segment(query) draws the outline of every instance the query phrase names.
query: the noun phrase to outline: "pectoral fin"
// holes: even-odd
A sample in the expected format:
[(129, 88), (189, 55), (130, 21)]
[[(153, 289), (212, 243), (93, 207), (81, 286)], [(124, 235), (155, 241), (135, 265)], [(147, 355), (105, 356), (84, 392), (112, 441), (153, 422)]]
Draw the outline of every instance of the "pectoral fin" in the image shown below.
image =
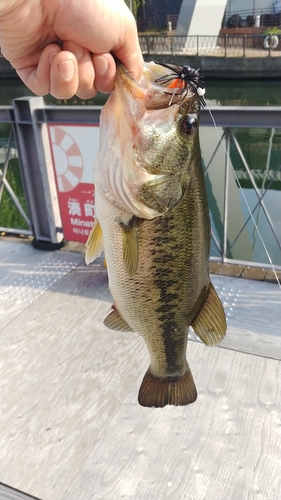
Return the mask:
[(131, 328), (118, 312), (113, 305), (113, 310), (109, 313), (107, 317), (105, 318), (104, 323), (108, 328), (117, 331), (130, 332), (134, 331)]
[(225, 335), (227, 326), (224, 310), (221, 302), (211, 282), (210, 284), (206, 299), (203, 307), (191, 325), (193, 328), (197, 336), (208, 346), (214, 346), (221, 342)]
[(103, 250), (103, 242), (102, 231), (99, 223), (97, 219), (96, 219), (93, 227), (86, 243), (86, 251), (85, 260), (86, 264), (90, 264), (92, 262), (101, 255), (101, 254)]
[(136, 222), (137, 224), (137, 219), (134, 215), (127, 224), (120, 221), (120, 226), (122, 230), (123, 244), (123, 260), (125, 268), (129, 276), (134, 276), (137, 270), (138, 264), (138, 248), (137, 227)]

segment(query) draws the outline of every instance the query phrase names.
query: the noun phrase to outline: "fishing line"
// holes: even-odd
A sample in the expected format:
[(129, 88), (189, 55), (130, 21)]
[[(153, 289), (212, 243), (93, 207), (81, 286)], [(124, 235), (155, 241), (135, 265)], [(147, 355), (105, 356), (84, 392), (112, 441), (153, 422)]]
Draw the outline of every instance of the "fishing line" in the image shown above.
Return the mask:
[[(173, 72), (165, 75), (154, 81), (161, 85), (166, 85), (171, 82), (173, 82), (167, 88), (175, 88), (169, 103), (170, 106), (176, 94), (177, 96), (180, 89), (181, 100), (182, 102), (182, 97), (187, 93), (189, 88), (195, 94), (203, 109), (207, 104), (204, 98), (205, 91), (203, 79), (204, 77), (199, 75), (199, 69), (196, 70), (186, 65), (182, 67), (174, 64), (168, 64), (163, 62), (153, 61), (156, 63), (168, 69)], [(215, 128), (217, 134), (219, 138), (219, 142), (222, 146), (228, 160), (231, 166), (235, 178), (243, 197), (253, 223), (254, 229), (259, 237), (280, 289), (281, 291), (281, 284), (279, 280), (272, 260), (254, 217), (233, 165), (221, 137), (220, 137), (216, 123), (210, 109), (207, 107), (209, 113)], [(258, 218), (259, 216), (259, 210), (258, 212)]]
[[(273, 142), (273, 138), (275, 134), (275, 128), (271, 128), (271, 134), (269, 140), (269, 144), (267, 158), (265, 171), (261, 187), (261, 192), (262, 196), (264, 194), (266, 189), (265, 190), (266, 179), (268, 178), (268, 174), (270, 165), (271, 155)], [(260, 219), (261, 208), (262, 208), (260, 204), (257, 211), (257, 225)], [(255, 233), (255, 228), (254, 226), (253, 237), (255, 243), (256, 238)]]
[(278, 277), (273, 263), (270, 255), (257, 225), (243, 189), (241, 185), (236, 172), (232, 163), (231, 159), (221, 138), (215, 120), (211, 111), (207, 105), (207, 109), (209, 113), (213, 123), (221, 145), (231, 166), (233, 172), (243, 198), (248, 210), (256, 231), (259, 237), (268, 259), (270, 264), (276, 280), (281, 291), (281, 284)]

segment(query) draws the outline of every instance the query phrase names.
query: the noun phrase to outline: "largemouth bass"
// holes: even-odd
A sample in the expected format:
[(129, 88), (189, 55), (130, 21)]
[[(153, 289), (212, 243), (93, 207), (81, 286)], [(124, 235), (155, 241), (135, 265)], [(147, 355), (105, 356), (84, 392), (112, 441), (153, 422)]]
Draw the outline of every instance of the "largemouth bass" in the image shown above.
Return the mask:
[(109, 279), (109, 287), (115, 303), (104, 322), (107, 327), (114, 330), (136, 332), (143, 337), (150, 355), (150, 364), (140, 388), (138, 399), (140, 405), (150, 407), (163, 407), (167, 405), (186, 405), (195, 401), (197, 394), (191, 371), (186, 359), (188, 327), (192, 326), (197, 336), (208, 346), (217, 345), (226, 333), (226, 322), (223, 307), (209, 278), (208, 266), (210, 246), (210, 225), (207, 199), (201, 163), (199, 139), (199, 124), (200, 102), (195, 90), (187, 85), (170, 85), (171, 78), (165, 79), (166, 69), (157, 63), (145, 63), (143, 75), (139, 83), (133, 80), (121, 64), (117, 64), (117, 74), (115, 88), (102, 111), (100, 123), (100, 144), (94, 171), (95, 189), (96, 221), (87, 243), (86, 262), (91, 263), (104, 249)]

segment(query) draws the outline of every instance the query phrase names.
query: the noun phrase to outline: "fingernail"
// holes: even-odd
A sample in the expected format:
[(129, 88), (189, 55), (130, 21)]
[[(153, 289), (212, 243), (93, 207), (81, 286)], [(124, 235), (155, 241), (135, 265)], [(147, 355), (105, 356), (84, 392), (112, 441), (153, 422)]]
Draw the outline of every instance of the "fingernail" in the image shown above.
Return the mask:
[(73, 52), (77, 60), (78, 61), (79, 61), (83, 58), (84, 54), (84, 49), (82, 47), (78, 46), (76, 47), (75, 48), (75, 52)]
[(103, 75), (107, 72), (109, 64), (107, 59), (105, 57), (101, 56), (97, 56), (93, 58), (95, 70), (97, 74)]
[(72, 60), (67, 60), (69, 61), (64, 61), (60, 63), (59, 63), (58, 67), (60, 76), (65, 80), (68, 81), (72, 79), (74, 75), (75, 68), (74, 63)]
[(53, 52), (55, 53), (51, 53), (49, 56), (49, 60), (50, 66), (54, 58), (57, 54), (57, 52)]

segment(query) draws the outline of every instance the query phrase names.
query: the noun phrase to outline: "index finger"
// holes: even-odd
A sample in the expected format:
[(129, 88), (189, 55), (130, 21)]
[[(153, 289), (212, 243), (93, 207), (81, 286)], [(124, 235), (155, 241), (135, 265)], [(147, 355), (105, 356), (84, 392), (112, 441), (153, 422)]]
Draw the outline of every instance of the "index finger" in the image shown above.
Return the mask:
[(113, 54), (120, 60), (132, 77), (137, 81), (140, 77), (142, 73), (143, 69), (144, 62), (142, 54), (139, 43), (137, 30), (135, 25), (132, 30), (128, 33), (126, 38), (123, 44), (115, 49), (112, 50)]

